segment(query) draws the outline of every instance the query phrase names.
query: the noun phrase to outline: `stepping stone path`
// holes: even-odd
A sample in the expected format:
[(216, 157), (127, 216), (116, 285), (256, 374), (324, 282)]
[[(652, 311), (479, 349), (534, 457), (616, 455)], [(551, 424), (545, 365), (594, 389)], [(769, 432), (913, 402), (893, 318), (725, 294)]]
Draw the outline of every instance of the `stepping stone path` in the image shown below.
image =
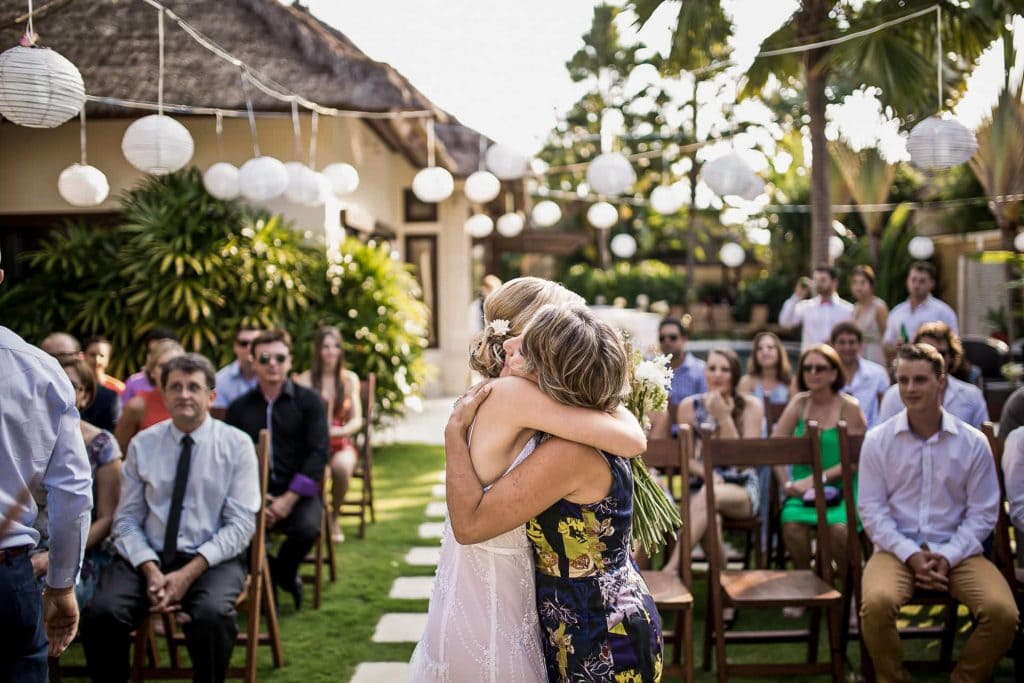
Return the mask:
[[(372, 642), (417, 643), (426, 626), (427, 616), (426, 612), (395, 612), (382, 615), (376, 626)], [(418, 526), (418, 535), (423, 541), (423, 545), (410, 548), (404, 559), (407, 565), (419, 567), (436, 567), (440, 557), (440, 546), (435, 543), (441, 537), (445, 522), (425, 521)], [(404, 662), (363, 662), (358, 665), (350, 683), (380, 683), (403, 682), (408, 679), (408, 664)], [(434, 583), (434, 576), (396, 577), (389, 594), (390, 599), (420, 601), (429, 599)], [(446, 518), (447, 512), (445, 501), (444, 471), (437, 477), (440, 482), (432, 488), (432, 496), (439, 499), (428, 504), (423, 515), (428, 519)]]

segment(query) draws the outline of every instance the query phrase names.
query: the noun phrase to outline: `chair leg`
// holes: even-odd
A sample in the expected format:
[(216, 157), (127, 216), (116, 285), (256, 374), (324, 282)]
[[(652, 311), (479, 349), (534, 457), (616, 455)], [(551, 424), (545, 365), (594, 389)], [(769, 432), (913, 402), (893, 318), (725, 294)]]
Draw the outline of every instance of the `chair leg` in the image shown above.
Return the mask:
[(177, 669), (182, 667), (180, 654), (176, 637), (176, 624), (174, 619), (170, 613), (162, 613), (161, 616), (171, 667)]
[(945, 664), (950, 664), (952, 660), (953, 647), (956, 634), (956, 628), (958, 603), (954, 603), (945, 607), (945, 621), (941, 640), (940, 653), (940, 660)]
[(368, 502), (371, 522), (376, 524), (375, 507), (375, 501), (373, 479), (372, 465), (369, 465), (366, 469), (365, 481), (364, 483), (367, 488), (368, 496)]
[(685, 669), (685, 683), (694, 683), (695, 678), (694, 653), (694, 616), (692, 606), (691, 608), (684, 610), (681, 616), (683, 621)]
[[(327, 539), (327, 551), (328, 571), (329, 581), (332, 583), (336, 582), (337, 578), (336, 561), (336, 554), (333, 541), (330, 535), (329, 526), (325, 533), (325, 539)], [(327, 514), (331, 514), (329, 511)]]
[(821, 616), (822, 608), (811, 608), (809, 620), (809, 632), (807, 658), (807, 664), (816, 663), (818, 660), (818, 643), (820, 635)]
[(673, 612), (674, 620), (674, 624), (672, 642), (673, 649), (670, 664), (673, 668), (682, 666), (683, 648), (683, 615), (686, 610), (680, 609)]
[(322, 602), (323, 569), (325, 562), (324, 553), (324, 545), (330, 543), (329, 537), (325, 537), (324, 530), (327, 525), (326, 514), (326, 510), (322, 510), (322, 515), (321, 532), (316, 542), (314, 577), (314, 585), (313, 606), (315, 610), (320, 609)]
[(728, 668), (726, 647), (725, 630), (722, 614), (724, 607), (721, 596), (717, 595), (712, 598), (714, 609), (713, 621), (715, 630), (715, 640), (716, 658), (717, 678), (720, 683), (727, 683), (728, 679)]
[(148, 645), (152, 630), (151, 625), (150, 618), (148, 614), (141, 624), (136, 628), (134, 641), (133, 654), (133, 658), (131, 670), (131, 677), (132, 683), (138, 683), (144, 680), (143, 671), (144, 673)]
[(262, 570), (261, 587), (264, 612), (267, 622), (267, 629), (275, 668), (280, 668), (284, 666), (284, 659), (280, 633), (280, 627), (277, 614), (276, 601), (268, 564), (264, 563)]
[(711, 672), (711, 655), (712, 657), (714, 631), (712, 610), (711, 597), (710, 593), (711, 589), (710, 580), (709, 581), (705, 612), (705, 623), (703, 648), (702, 667), (705, 672)]
[(249, 612), (247, 624), (247, 635), (245, 659), (245, 670), (244, 679), (246, 683), (256, 683), (256, 674), (257, 654), (259, 645), (260, 623), (262, 604), (262, 576), (252, 576), (251, 581), (255, 584), (250, 586), (249, 597)]
[(841, 650), (842, 632), (843, 626), (849, 622), (840, 623), (842, 616), (842, 606), (838, 605), (828, 609), (828, 624), (830, 655), (830, 662), (832, 673), (833, 683), (840, 683), (843, 679), (843, 670), (844, 658)]

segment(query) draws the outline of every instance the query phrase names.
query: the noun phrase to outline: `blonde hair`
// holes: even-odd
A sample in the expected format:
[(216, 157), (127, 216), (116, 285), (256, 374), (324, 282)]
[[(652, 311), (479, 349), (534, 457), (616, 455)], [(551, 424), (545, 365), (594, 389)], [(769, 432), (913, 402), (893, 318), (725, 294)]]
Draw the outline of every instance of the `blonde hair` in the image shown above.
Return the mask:
[[(505, 354), (502, 345), (506, 338), (520, 335), (540, 308), (549, 304), (583, 304), (584, 300), (578, 295), (555, 282), (535, 277), (521, 277), (509, 281), (488, 295), (484, 303), (485, 328), (476, 336), (471, 347), (470, 367), (485, 377), (499, 377), (504, 364)], [(508, 333), (499, 334), (490, 324), (496, 320), (509, 321)]]
[(159, 359), (168, 352), (176, 351), (178, 356), (185, 353), (183, 348), (178, 342), (168, 339), (163, 339), (153, 343), (148, 353), (144, 368), (144, 372), (147, 378), (154, 387), (160, 386), (160, 378), (154, 375)]
[(536, 375), (539, 388), (553, 399), (563, 404), (597, 409), (610, 412), (617, 408), (628, 390), (629, 362), (623, 343), (618, 333), (583, 305), (560, 306), (546, 305), (538, 311), (523, 336), (520, 350), (527, 371)]

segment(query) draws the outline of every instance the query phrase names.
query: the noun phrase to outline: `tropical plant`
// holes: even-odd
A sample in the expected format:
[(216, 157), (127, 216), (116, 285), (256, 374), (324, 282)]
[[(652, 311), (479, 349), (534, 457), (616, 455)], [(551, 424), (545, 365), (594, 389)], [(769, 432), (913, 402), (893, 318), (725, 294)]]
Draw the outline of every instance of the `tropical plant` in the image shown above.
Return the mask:
[(857, 152), (842, 142), (830, 143), (830, 153), (836, 169), (856, 203), (857, 211), (869, 240), (870, 250), (870, 263), (878, 268), (880, 256), (881, 232), (884, 222), (885, 214), (870, 206), (887, 203), (896, 174), (897, 166), (888, 163), (882, 158), (877, 149), (869, 148)]
[(671, 303), (684, 303), (687, 298), (687, 278), (663, 262), (652, 260), (645, 260), (634, 264), (622, 261), (609, 270), (595, 269), (583, 264), (576, 264), (569, 269), (562, 280), (565, 286), (578, 293), (591, 303), (601, 300), (610, 303), (620, 296), (632, 305), (640, 294), (652, 301), (665, 301)]

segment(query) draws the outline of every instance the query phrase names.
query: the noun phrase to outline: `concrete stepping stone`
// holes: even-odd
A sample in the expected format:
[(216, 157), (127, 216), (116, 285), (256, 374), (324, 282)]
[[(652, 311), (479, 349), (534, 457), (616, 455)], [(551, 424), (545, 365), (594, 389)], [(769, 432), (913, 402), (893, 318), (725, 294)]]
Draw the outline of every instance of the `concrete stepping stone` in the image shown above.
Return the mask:
[(440, 483), (433, 486), (431, 495), (436, 498), (440, 498), (442, 499), (446, 498), (446, 486), (444, 483)]
[(408, 680), (409, 664), (400, 662), (363, 662), (358, 665), (350, 683), (404, 683)]
[(418, 642), (426, 627), (428, 614), (424, 613), (387, 613), (382, 615), (376, 627), (372, 642)]
[(441, 501), (434, 501), (427, 505), (425, 513), (427, 517), (438, 518), (447, 518), (447, 506), (445, 502)]
[(394, 582), (389, 593), (389, 597), (393, 599), (409, 599), (414, 600), (429, 599), (433, 591), (434, 577), (397, 577)]
[(419, 525), (418, 530), (418, 536), (422, 539), (440, 539), (443, 534), (444, 526), (445, 526), (443, 522), (426, 522)]
[(409, 550), (404, 559), (407, 564), (415, 566), (437, 566), (440, 558), (440, 554), (441, 550), (439, 546), (433, 547), (414, 547)]

